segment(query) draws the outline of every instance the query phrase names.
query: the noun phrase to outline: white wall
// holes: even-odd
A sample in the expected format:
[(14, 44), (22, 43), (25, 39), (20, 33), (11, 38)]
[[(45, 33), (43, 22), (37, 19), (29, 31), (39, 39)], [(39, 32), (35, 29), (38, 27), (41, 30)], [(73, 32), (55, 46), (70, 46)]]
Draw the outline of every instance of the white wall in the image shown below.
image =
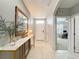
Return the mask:
[(78, 3), (70, 9), (71, 11), (71, 15), (73, 15), (79, 13), (79, 3)]
[(22, 1), (23, 0), (0, 0), (0, 16), (1, 16), (7, 20), (11, 21), (15, 20), (15, 6), (18, 5), (21, 10), (25, 13), (27, 13), (27, 10), (24, 5)]
[[(22, 0), (0, 0), (0, 16), (2, 16), (7, 22), (12, 21), (15, 22), (15, 6), (18, 6), (26, 15), (30, 15), (30, 14), (26, 8), (23, 3)], [(2, 44), (3, 42), (8, 42), (9, 40), (8, 39), (5, 40), (5, 39), (3, 41), (0, 39), (0, 41), (2, 41)], [(1, 44), (1, 43), (0, 43)]]
[(48, 18), (47, 21), (47, 27), (46, 25), (47, 33), (47, 39), (49, 42), (52, 38), (51, 34), (53, 25), (52, 24), (53, 22), (51, 18)]
[(55, 25), (54, 21), (53, 16), (51, 16), (47, 18), (47, 28), (46, 26), (47, 30), (47, 39), (49, 42), (53, 50), (55, 50), (55, 39), (56, 41), (55, 36), (54, 31), (55, 33), (54, 28), (54, 23)]

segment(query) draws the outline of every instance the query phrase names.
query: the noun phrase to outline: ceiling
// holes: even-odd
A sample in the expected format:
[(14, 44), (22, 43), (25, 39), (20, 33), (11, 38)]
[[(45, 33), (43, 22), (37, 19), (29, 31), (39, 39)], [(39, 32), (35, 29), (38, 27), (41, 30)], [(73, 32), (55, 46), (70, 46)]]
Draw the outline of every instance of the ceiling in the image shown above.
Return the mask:
[(49, 6), (50, 5), (52, 0), (27, 0), (31, 3), (34, 4), (38, 4), (42, 6)]
[[(23, 0), (24, 4), (26, 5), (30, 12), (33, 17), (47, 17), (49, 14), (50, 12), (52, 15), (52, 11), (53, 13), (57, 5), (60, 0)], [(77, 4), (79, 1), (79, 0), (62, 0), (60, 6), (60, 8), (70, 8)]]
[[(25, 4), (29, 10), (32, 16), (35, 17), (48, 17), (46, 16), (50, 13), (52, 13), (52, 11), (50, 11), (53, 7), (54, 6), (55, 6), (55, 2), (57, 3), (56, 1), (59, 1), (58, 0), (23, 0)], [(55, 1), (54, 3), (53, 1), (54, 1)], [(54, 5), (52, 5), (53, 3)]]
[(79, 3), (79, 0), (62, 0), (61, 5), (60, 3), (60, 8), (71, 8), (78, 3)]

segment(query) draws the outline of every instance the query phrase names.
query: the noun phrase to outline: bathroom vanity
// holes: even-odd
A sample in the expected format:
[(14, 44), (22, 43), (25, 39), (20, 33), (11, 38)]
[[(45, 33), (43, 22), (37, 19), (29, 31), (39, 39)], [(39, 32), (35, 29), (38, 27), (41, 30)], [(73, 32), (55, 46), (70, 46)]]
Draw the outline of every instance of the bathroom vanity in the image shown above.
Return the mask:
[(11, 43), (8, 44), (2, 47), (0, 47), (0, 59), (26, 59), (29, 52), (31, 48), (31, 39), (33, 36), (34, 35), (30, 35), (24, 38), (22, 38), (16, 41), (15, 44), (16, 45), (11, 45)]

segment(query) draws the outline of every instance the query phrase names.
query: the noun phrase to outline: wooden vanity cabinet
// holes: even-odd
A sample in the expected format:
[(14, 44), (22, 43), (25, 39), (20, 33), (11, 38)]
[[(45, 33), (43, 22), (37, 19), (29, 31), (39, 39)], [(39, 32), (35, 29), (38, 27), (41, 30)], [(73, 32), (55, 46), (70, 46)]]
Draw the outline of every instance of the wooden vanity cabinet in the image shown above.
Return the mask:
[(14, 43), (17, 43), (13, 46), (11, 46), (7, 45), (1, 48), (0, 49), (0, 59), (26, 59), (29, 52), (31, 48), (31, 37), (33, 36), (29, 36), (29, 37), (22, 39)]

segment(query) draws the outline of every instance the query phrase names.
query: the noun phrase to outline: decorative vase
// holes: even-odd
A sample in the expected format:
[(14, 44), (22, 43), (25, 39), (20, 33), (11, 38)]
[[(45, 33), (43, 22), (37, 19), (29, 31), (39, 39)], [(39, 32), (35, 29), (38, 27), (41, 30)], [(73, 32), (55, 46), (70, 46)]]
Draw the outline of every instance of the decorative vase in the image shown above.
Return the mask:
[(11, 46), (15, 45), (15, 35), (16, 34), (10, 36), (10, 45), (13, 45)]

